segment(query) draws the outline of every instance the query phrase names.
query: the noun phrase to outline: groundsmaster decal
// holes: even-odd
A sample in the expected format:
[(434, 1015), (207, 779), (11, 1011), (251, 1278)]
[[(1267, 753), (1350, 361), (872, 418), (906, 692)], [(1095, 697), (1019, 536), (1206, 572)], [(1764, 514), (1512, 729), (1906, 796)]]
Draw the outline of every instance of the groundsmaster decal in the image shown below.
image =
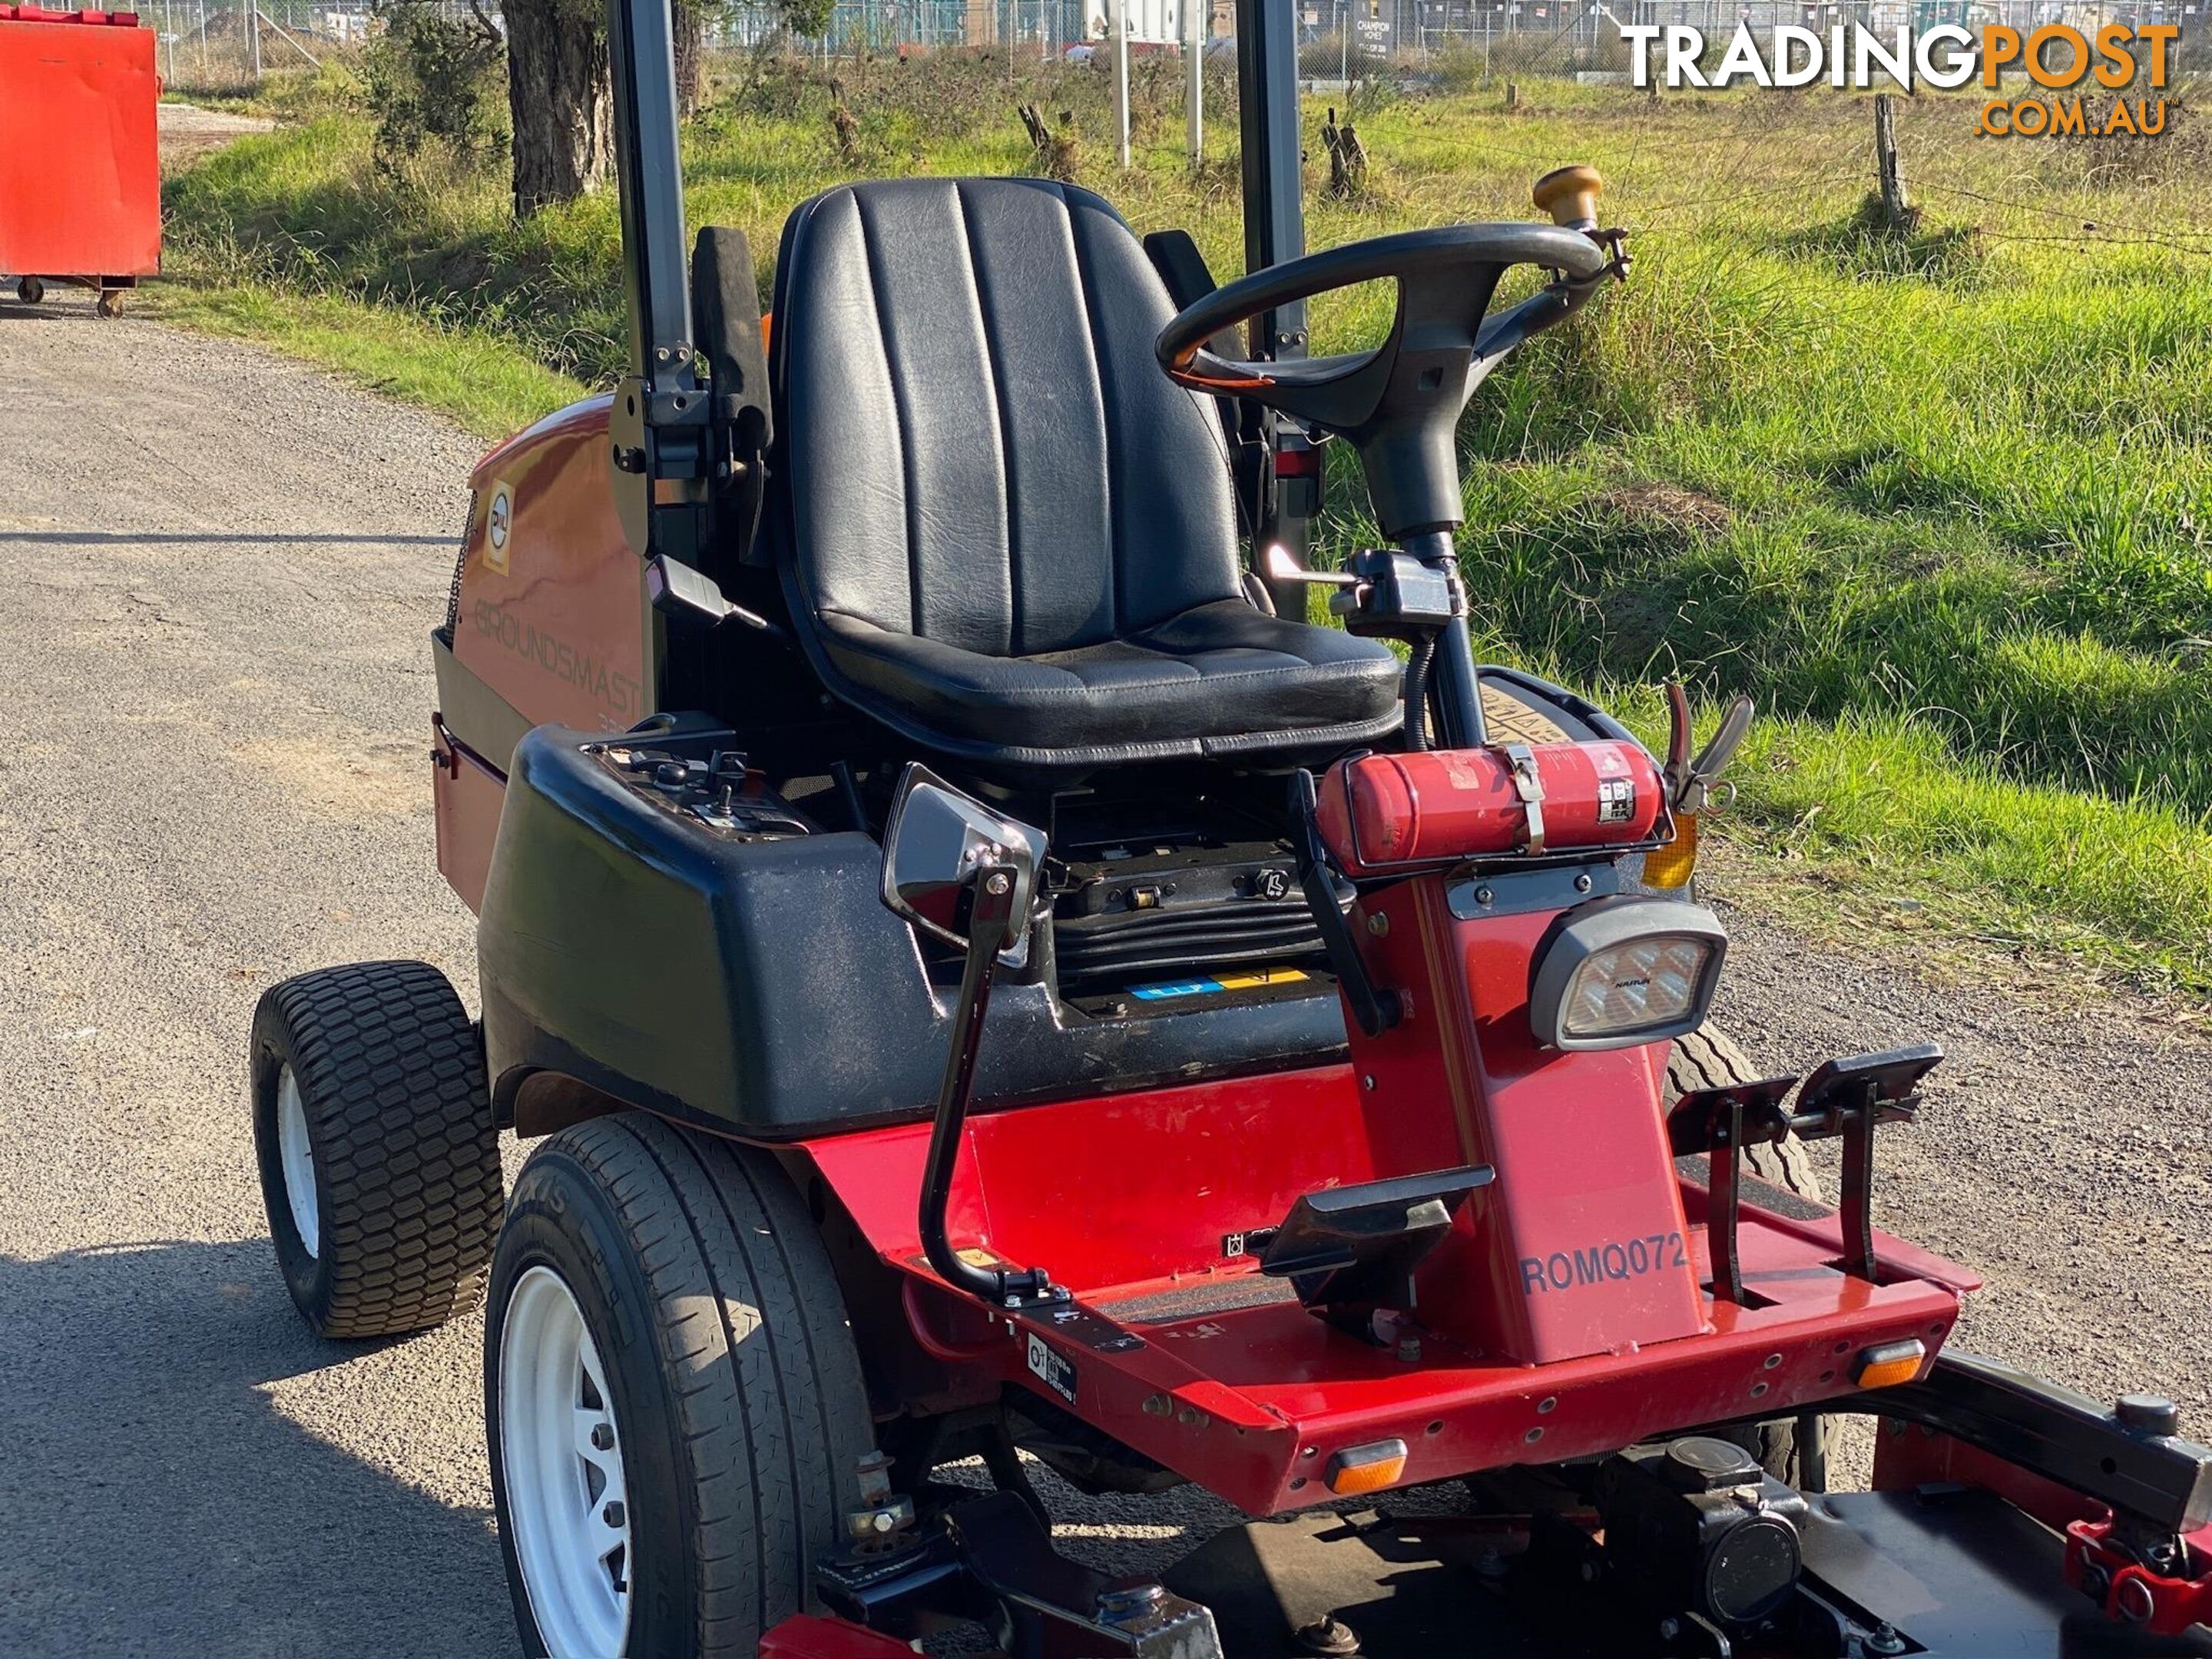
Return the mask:
[(478, 599), (473, 606), (472, 619), (478, 634), (496, 641), (507, 649), (536, 662), (541, 669), (589, 694), (617, 715), (631, 715), (638, 709), (641, 688), (633, 677), (609, 668), (605, 660), (580, 651), (570, 642), (544, 632), (489, 600)]

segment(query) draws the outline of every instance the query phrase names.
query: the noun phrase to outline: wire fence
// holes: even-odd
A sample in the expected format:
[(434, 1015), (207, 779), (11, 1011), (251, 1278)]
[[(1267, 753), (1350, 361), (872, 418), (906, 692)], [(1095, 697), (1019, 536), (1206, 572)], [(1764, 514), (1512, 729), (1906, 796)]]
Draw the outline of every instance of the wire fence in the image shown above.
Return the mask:
[[(1628, 70), (1624, 25), (1691, 25), (1717, 45), (1744, 24), (1762, 34), (1782, 24), (1826, 33), (1835, 25), (1860, 24), (1886, 37), (1949, 22), (1972, 28), (2001, 23), (2024, 30), (2057, 21), (2090, 30), (2101, 22), (2178, 24), (2185, 40), (2212, 15), (2209, 0), (1277, 0), (1296, 9), (1301, 82), (1311, 92), (1346, 91), (1376, 80), (1407, 94), (1443, 81), (1455, 86), (1509, 74), (1620, 78)], [(1123, 30), (1133, 58), (1200, 51), (1208, 60), (1233, 64), (1237, 45), (1233, 0), (837, 0), (818, 35), (792, 36), (775, 5), (741, 3), (712, 10), (703, 29), (708, 49), (738, 53), (776, 46), (828, 61), (845, 56), (993, 50), (1042, 63), (1103, 61)], [(270, 70), (307, 68), (365, 45), (384, 25), (374, 0), (141, 0), (141, 16), (158, 32), (161, 72), (173, 87), (219, 88), (254, 82)], [(436, 0), (450, 10), (501, 21), (495, 0)]]
[(368, 6), (335, 7), (304, 0), (137, 0), (143, 24), (156, 32), (157, 69), (168, 86), (182, 90), (223, 90), (253, 84), (270, 70), (317, 68), (327, 58), (365, 45), (381, 25)]

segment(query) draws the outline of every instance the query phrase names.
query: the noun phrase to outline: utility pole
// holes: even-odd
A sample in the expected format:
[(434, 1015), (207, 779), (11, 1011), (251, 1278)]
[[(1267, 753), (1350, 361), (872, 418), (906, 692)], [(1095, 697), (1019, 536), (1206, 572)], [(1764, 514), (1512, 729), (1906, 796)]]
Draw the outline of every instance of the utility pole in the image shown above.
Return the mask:
[(1109, 0), (1109, 24), (1114, 37), (1115, 108), (1119, 167), (1127, 171), (1132, 165), (1131, 135), (1129, 104), (1127, 0)]
[(1194, 170), (1202, 164), (1204, 141), (1203, 119), (1203, 52), (1208, 21), (1204, 15), (1210, 9), (1212, 0), (1179, 0), (1183, 9), (1187, 119), (1187, 140), (1189, 164)]
[(252, 75), (257, 85), (262, 76), (263, 71), (260, 31), (260, 18), (258, 4), (250, 3), (246, 9), (247, 30), (250, 46)]

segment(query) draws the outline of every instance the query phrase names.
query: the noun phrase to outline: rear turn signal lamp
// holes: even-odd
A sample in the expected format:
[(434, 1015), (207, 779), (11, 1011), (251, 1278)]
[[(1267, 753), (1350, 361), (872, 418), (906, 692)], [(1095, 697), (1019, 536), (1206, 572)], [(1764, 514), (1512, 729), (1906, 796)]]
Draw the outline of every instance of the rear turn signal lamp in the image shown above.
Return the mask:
[(1379, 1491), (1394, 1485), (1402, 1476), (1407, 1459), (1407, 1448), (1404, 1440), (1393, 1438), (1340, 1450), (1331, 1455), (1324, 1477), (1329, 1490), (1340, 1496), (1355, 1496)]
[(1918, 1339), (1911, 1339), (1874, 1346), (1860, 1353), (1853, 1378), (1859, 1388), (1870, 1389), (1906, 1382), (1917, 1376), (1926, 1358), (1926, 1347)]

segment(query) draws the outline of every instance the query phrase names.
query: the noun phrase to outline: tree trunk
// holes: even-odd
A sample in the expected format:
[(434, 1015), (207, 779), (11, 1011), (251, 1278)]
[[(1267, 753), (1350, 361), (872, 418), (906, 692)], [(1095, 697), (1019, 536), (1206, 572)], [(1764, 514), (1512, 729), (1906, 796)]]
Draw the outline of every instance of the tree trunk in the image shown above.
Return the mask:
[(675, 78), (679, 117), (687, 118), (696, 112), (700, 100), (702, 54), (703, 41), (702, 7), (698, 0), (672, 0), (672, 15)]
[(505, 0), (509, 91), (514, 142), (513, 188), (516, 216), (525, 217), (543, 207), (574, 199), (601, 183), (612, 166), (612, 106), (608, 50), (601, 7), (592, 0)]

